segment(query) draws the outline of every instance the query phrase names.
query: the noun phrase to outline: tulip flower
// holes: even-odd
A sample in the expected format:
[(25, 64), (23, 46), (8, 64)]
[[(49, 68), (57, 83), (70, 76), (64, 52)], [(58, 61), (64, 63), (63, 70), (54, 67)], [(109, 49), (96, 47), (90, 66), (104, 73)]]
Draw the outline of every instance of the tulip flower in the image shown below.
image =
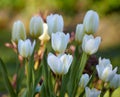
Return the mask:
[(109, 82), (111, 79), (112, 81), (112, 79), (116, 73), (117, 71), (117, 66), (113, 71), (112, 69), (112, 65), (111, 65), (109, 60), (107, 59), (103, 59), (103, 61), (100, 57), (99, 59), (99, 63), (96, 67), (98, 74), (98, 75), (101, 80), (105, 82)]
[(73, 59), (72, 55), (67, 54), (69, 55), (65, 54), (57, 56), (53, 55), (55, 54), (49, 53), (48, 56), (47, 60), (48, 64), (52, 71), (56, 74), (63, 75), (61, 74), (66, 74), (68, 71), (71, 65)]
[(78, 24), (76, 28), (75, 40), (80, 43), (82, 43), (83, 38), (84, 34), (84, 28), (83, 24)]
[(101, 42), (101, 37), (97, 37), (95, 38), (91, 35), (85, 35), (83, 38), (82, 46), (82, 50), (88, 54), (90, 55), (96, 53), (98, 49)]
[(18, 45), (18, 51), (20, 55), (26, 58), (31, 56), (33, 52), (35, 44), (35, 40), (32, 45), (31, 42), (28, 38), (27, 40), (23, 41), (24, 40), (19, 40)]
[(97, 13), (98, 12), (96, 12), (92, 10), (91, 10), (87, 12), (84, 18), (84, 21), (83, 21), (85, 32), (88, 34), (93, 34), (97, 31), (99, 24), (99, 17)]
[(83, 74), (80, 79), (79, 86), (85, 88), (88, 83), (90, 79), (88, 74)]
[(45, 43), (46, 42), (50, 39), (50, 36), (48, 34), (48, 27), (46, 23), (43, 24), (44, 31), (43, 29), (44, 33), (43, 31), (43, 34), (38, 38)]
[(95, 88), (91, 89), (87, 87), (86, 86), (85, 91), (86, 97), (99, 97), (99, 96), (101, 92), (102, 91), (99, 91), (96, 89)]
[(63, 30), (64, 24), (63, 19), (61, 15), (55, 14), (54, 15), (52, 14), (48, 16), (47, 17), (48, 31), (49, 35), (53, 34), (51, 33), (62, 32)]
[(66, 35), (62, 32), (55, 32), (57, 33), (52, 33), (51, 41), (52, 45), (52, 48), (58, 53), (63, 53), (65, 50), (69, 41), (70, 36), (69, 36), (68, 32)]
[(119, 87), (120, 87), (120, 74), (115, 74), (115, 75), (111, 81), (110, 79), (110, 87), (115, 89)]
[(13, 24), (12, 33), (12, 41), (17, 42), (21, 39), (24, 40), (26, 39), (26, 33), (24, 25), (19, 19), (18, 21), (17, 21)]
[(105, 58), (101, 59), (101, 56), (99, 59), (99, 64), (101, 64), (105, 66), (109, 66), (111, 64), (110, 60)]
[(40, 36), (43, 32), (43, 21), (41, 17), (39, 16), (35, 16), (31, 18), (30, 23), (30, 35), (36, 38)]

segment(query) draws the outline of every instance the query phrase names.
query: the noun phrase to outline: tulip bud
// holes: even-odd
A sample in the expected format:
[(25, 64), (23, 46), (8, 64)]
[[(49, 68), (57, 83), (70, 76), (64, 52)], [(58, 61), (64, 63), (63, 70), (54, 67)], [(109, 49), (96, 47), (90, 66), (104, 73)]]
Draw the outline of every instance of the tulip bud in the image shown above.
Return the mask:
[(90, 79), (88, 74), (83, 74), (80, 79), (79, 86), (83, 88), (85, 88), (88, 83)]
[(48, 34), (48, 27), (46, 23), (44, 23), (43, 26), (44, 30), (42, 31), (44, 31), (43, 33), (39, 38), (42, 42), (43, 40), (43, 43), (47, 42), (50, 38), (50, 36)]
[(63, 19), (61, 15), (55, 14), (54, 15), (52, 14), (48, 16), (47, 17), (48, 31), (49, 35), (53, 34), (51, 33), (62, 32), (63, 30), (64, 24)]
[(24, 25), (21, 21), (17, 21), (13, 24), (12, 33), (12, 41), (17, 42), (21, 39), (24, 40), (26, 39), (26, 34)]
[(86, 86), (85, 91), (86, 97), (99, 97), (99, 96), (101, 92), (102, 91), (99, 91), (96, 89), (95, 88), (91, 89), (87, 87)]
[(19, 40), (18, 45), (18, 51), (20, 55), (26, 58), (31, 56), (33, 52), (35, 44), (35, 40), (32, 45), (31, 42), (28, 38), (27, 40), (23, 41), (24, 40)]
[(110, 79), (110, 87), (115, 89), (119, 87), (120, 87), (120, 74), (115, 74), (115, 75), (111, 81)]
[(112, 79), (116, 73), (117, 71), (117, 66), (113, 71), (112, 68), (112, 64), (111, 66), (110, 61), (107, 60), (109, 59), (103, 59), (103, 61), (100, 57), (99, 59), (99, 63), (100, 64), (96, 65), (96, 70), (97, 68), (98, 75), (101, 80), (105, 82), (109, 82), (111, 79), (112, 81)]
[(82, 41), (84, 34), (84, 28), (83, 24), (78, 24), (76, 28), (75, 40), (80, 43), (82, 43)]
[(97, 31), (99, 24), (99, 17), (97, 13), (98, 12), (96, 12), (92, 10), (91, 10), (87, 12), (84, 18), (84, 21), (83, 21), (85, 32), (88, 34), (93, 34)]
[(51, 53), (49, 53), (48, 56), (47, 60), (48, 64), (53, 72), (56, 74), (63, 75), (61, 74), (66, 74), (68, 71), (71, 65), (73, 59), (72, 55), (67, 54), (69, 55), (64, 54), (59, 56), (56, 56)]
[(52, 45), (52, 47), (57, 53), (61, 53), (65, 52), (65, 50), (69, 41), (70, 36), (69, 36), (68, 32), (66, 35), (62, 32), (55, 32), (57, 33), (52, 33), (51, 41)]
[(96, 53), (98, 49), (101, 42), (101, 37), (97, 37), (95, 38), (91, 35), (85, 35), (83, 39), (82, 46), (83, 51), (90, 55)]
[(43, 32), (43, 21), (41, 17), (39, 16), (35, 16), (31, 18), (30, 23), (30, 35), (36, 38), (40, 36)]

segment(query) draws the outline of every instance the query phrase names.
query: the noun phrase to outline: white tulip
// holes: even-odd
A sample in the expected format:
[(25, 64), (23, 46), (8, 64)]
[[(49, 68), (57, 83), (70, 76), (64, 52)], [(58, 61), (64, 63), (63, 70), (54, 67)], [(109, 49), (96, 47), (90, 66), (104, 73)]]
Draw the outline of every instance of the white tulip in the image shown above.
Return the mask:
[(55, 32), (57, 33), (52, 33), (51, 41), (52, 45), (52, 48), (58, 53), (64, 53), (65, 50), (69, 41), (70, 36), (67, 32), (66, 36), (63, 32)]
[(48, 16), (47, 17), (48, 31), (49, 35), (53, 34), (51, 33), (62, 32), (63, 31), (64, 23), (63, 19), (61, 15), (55, 14), (54, 15), (52, 14)]
[(88, 74), (83, 74), (80, 79), (79, 86), (85, 88), (88, 83), (90, 79)]
[(111, 65), (109, 60), (107, 59), (103, 59), (102, 61), (100, 57), (99, 59), (99, 63), (96, 67), (98, 74), (99, 78), (103, 81), (105, 82), (109, 82), (111, 79), (112, 81), (112, 79), (116, 73), (117, 71), (117, 66), (113, 71), (112, 69), (112, 65)]
[(101, 64), (105, 67), (110, 65), (111, 64), (110, 60), (105, 58), (101, 59), (101, 56), (99, 59), (99, 64)]
[(84, 28), (87, 34), (93, 34), (97, 31), (99, 24), (99, 17), (97, 13), (98, 12), (96, 12), (92, 10), (91, 10), (87, 12), (84, 18), (83, 25), (84, 23)]
[(120, 87), (120, 74), (115, 74), (115, 75), (111, 81), (110, 79), (110, 87), (115, 89), (119, 87)]
[(31, 18), (30, 23), (30, 35), (36, 38), (40, 36), (43, 32), (43, 21), (41, 17), (39, 16), (35, 16)]
[(83, 38), (84, 34), (84, 28), (83, 24), (78, 24), (76, 28), (75, 39), (77, 42), (82, 43)]
[(48, 64), (53, 72), (56, 74), (63, 75), (61, 74), (66, 74), (67, 73), (69, 69), (73, 59), (72, 55), (67, 54), (69, 55), (64, 54), (59, 56), (55, 56), (54, 54), (50, 53), (49, 52), (47, 60)]
[(97, 37), (95, 38), (91, 35), (85, 35), (83, 38), (82, 46), (82, 50), (88, 54), (90, 55), (96, 53), (98, 49), (101, 42), (101, 37)]
[(98, 91), (98, 90), (94, 88), (91, 89), (87, 87), (86, 86), (85, 91), (86, 97), (99, 97), (100, 93), (102, 92), (100, 91)]
[(35, 44), (35, 40), (32, 45), (31, 42), (28, 38), (27, 40), (23, 41), (24, 40), (19, 40), (18, 45), (18, 50), (20, 55), (26, 58), (31, 56), (33, 52)]
[(26, 38), (26, 33), (24, 25), (19, 19), (18, 21), (17, 21), (13, 24), (12, 33), (12, 41), (17, 42), (19, 41), (19, 39), (25, 40)]

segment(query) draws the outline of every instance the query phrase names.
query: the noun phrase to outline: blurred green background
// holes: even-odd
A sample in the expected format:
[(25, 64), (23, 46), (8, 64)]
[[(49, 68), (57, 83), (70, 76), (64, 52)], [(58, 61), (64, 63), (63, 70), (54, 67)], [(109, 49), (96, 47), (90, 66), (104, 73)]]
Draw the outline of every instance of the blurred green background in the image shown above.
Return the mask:
[[(82, 23), (84, 16), (86, 12), (87, 11), (91, 9), (97, 11), (100, 17), (100, 23), (98, 31), (96, 34), (97, 37), (98, 35), (102, 37), (102, 41), (100, 49), (98, 53), (96, 54), (99, 56), (107, 58), (110, 58), (113, 65), (116, 66), (116, 65), (120, 67), (120, 29), (119, 31), (120, 25), (120, 0), (0, 0), (0, 56), (4, 61), (7, 65), (8, 72), (10, 76), (10, 79), (12, 79), (12, 75), (14, 74), (15, 70), (15, 54), (12, 49), (5, 47), (4, 43), (12, 41), (11, 40), (11, 36), (12, 26), (15, 20), (22, 20), (24, 23), (26, 27), (26, 31), (29, 32), (29, 23), (30, 19), (32, 16), (37, 14), (38, 15), (40, 14), (44, 16), (48, 15), (51, 13), (55, 13), (62, 14), (62, 15), (64, 19), (65, 27), (64, 25), (65, 32), (70, 32), (75, 31), (76, 26), (78, 23)], [(0, 95), (3, 93), (5, 93), (5, 87), (3, 83), (1, 72), (0, 73)], [(119, 70), (120, 73), (120, 68), (118, 68)]]

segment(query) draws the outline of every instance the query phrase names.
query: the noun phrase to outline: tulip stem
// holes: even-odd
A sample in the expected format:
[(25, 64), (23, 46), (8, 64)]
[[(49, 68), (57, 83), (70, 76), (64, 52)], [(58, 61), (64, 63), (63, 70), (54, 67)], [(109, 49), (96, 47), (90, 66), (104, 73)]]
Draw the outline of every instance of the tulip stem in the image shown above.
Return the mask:
[(30, 60), (28, 59), (26, 59), (25, 67), (26, 71), (27, 81), (27, 97), (32, 97), (32, 89), (31, 91), (32, 87), (31, 89), (31, 82), (32, 84), (31, 80), (32, 82), (31, 77), (31, 68), (28, 61)]
[(103, 91), (105, 91), (104, 82), (102, 80), (101, 87), (101, 92), (100, 97), (104, 97), (103, 96), (105, 92)]
[(54, 87), (55, 91), (54, 89), (56, 95), (58, 96), (59, 95), (59, 91), (58, 91), (60, 87), (60, 80), (61, 76), (60, 75), (56, 75), (55, 82), (55, 86)]

